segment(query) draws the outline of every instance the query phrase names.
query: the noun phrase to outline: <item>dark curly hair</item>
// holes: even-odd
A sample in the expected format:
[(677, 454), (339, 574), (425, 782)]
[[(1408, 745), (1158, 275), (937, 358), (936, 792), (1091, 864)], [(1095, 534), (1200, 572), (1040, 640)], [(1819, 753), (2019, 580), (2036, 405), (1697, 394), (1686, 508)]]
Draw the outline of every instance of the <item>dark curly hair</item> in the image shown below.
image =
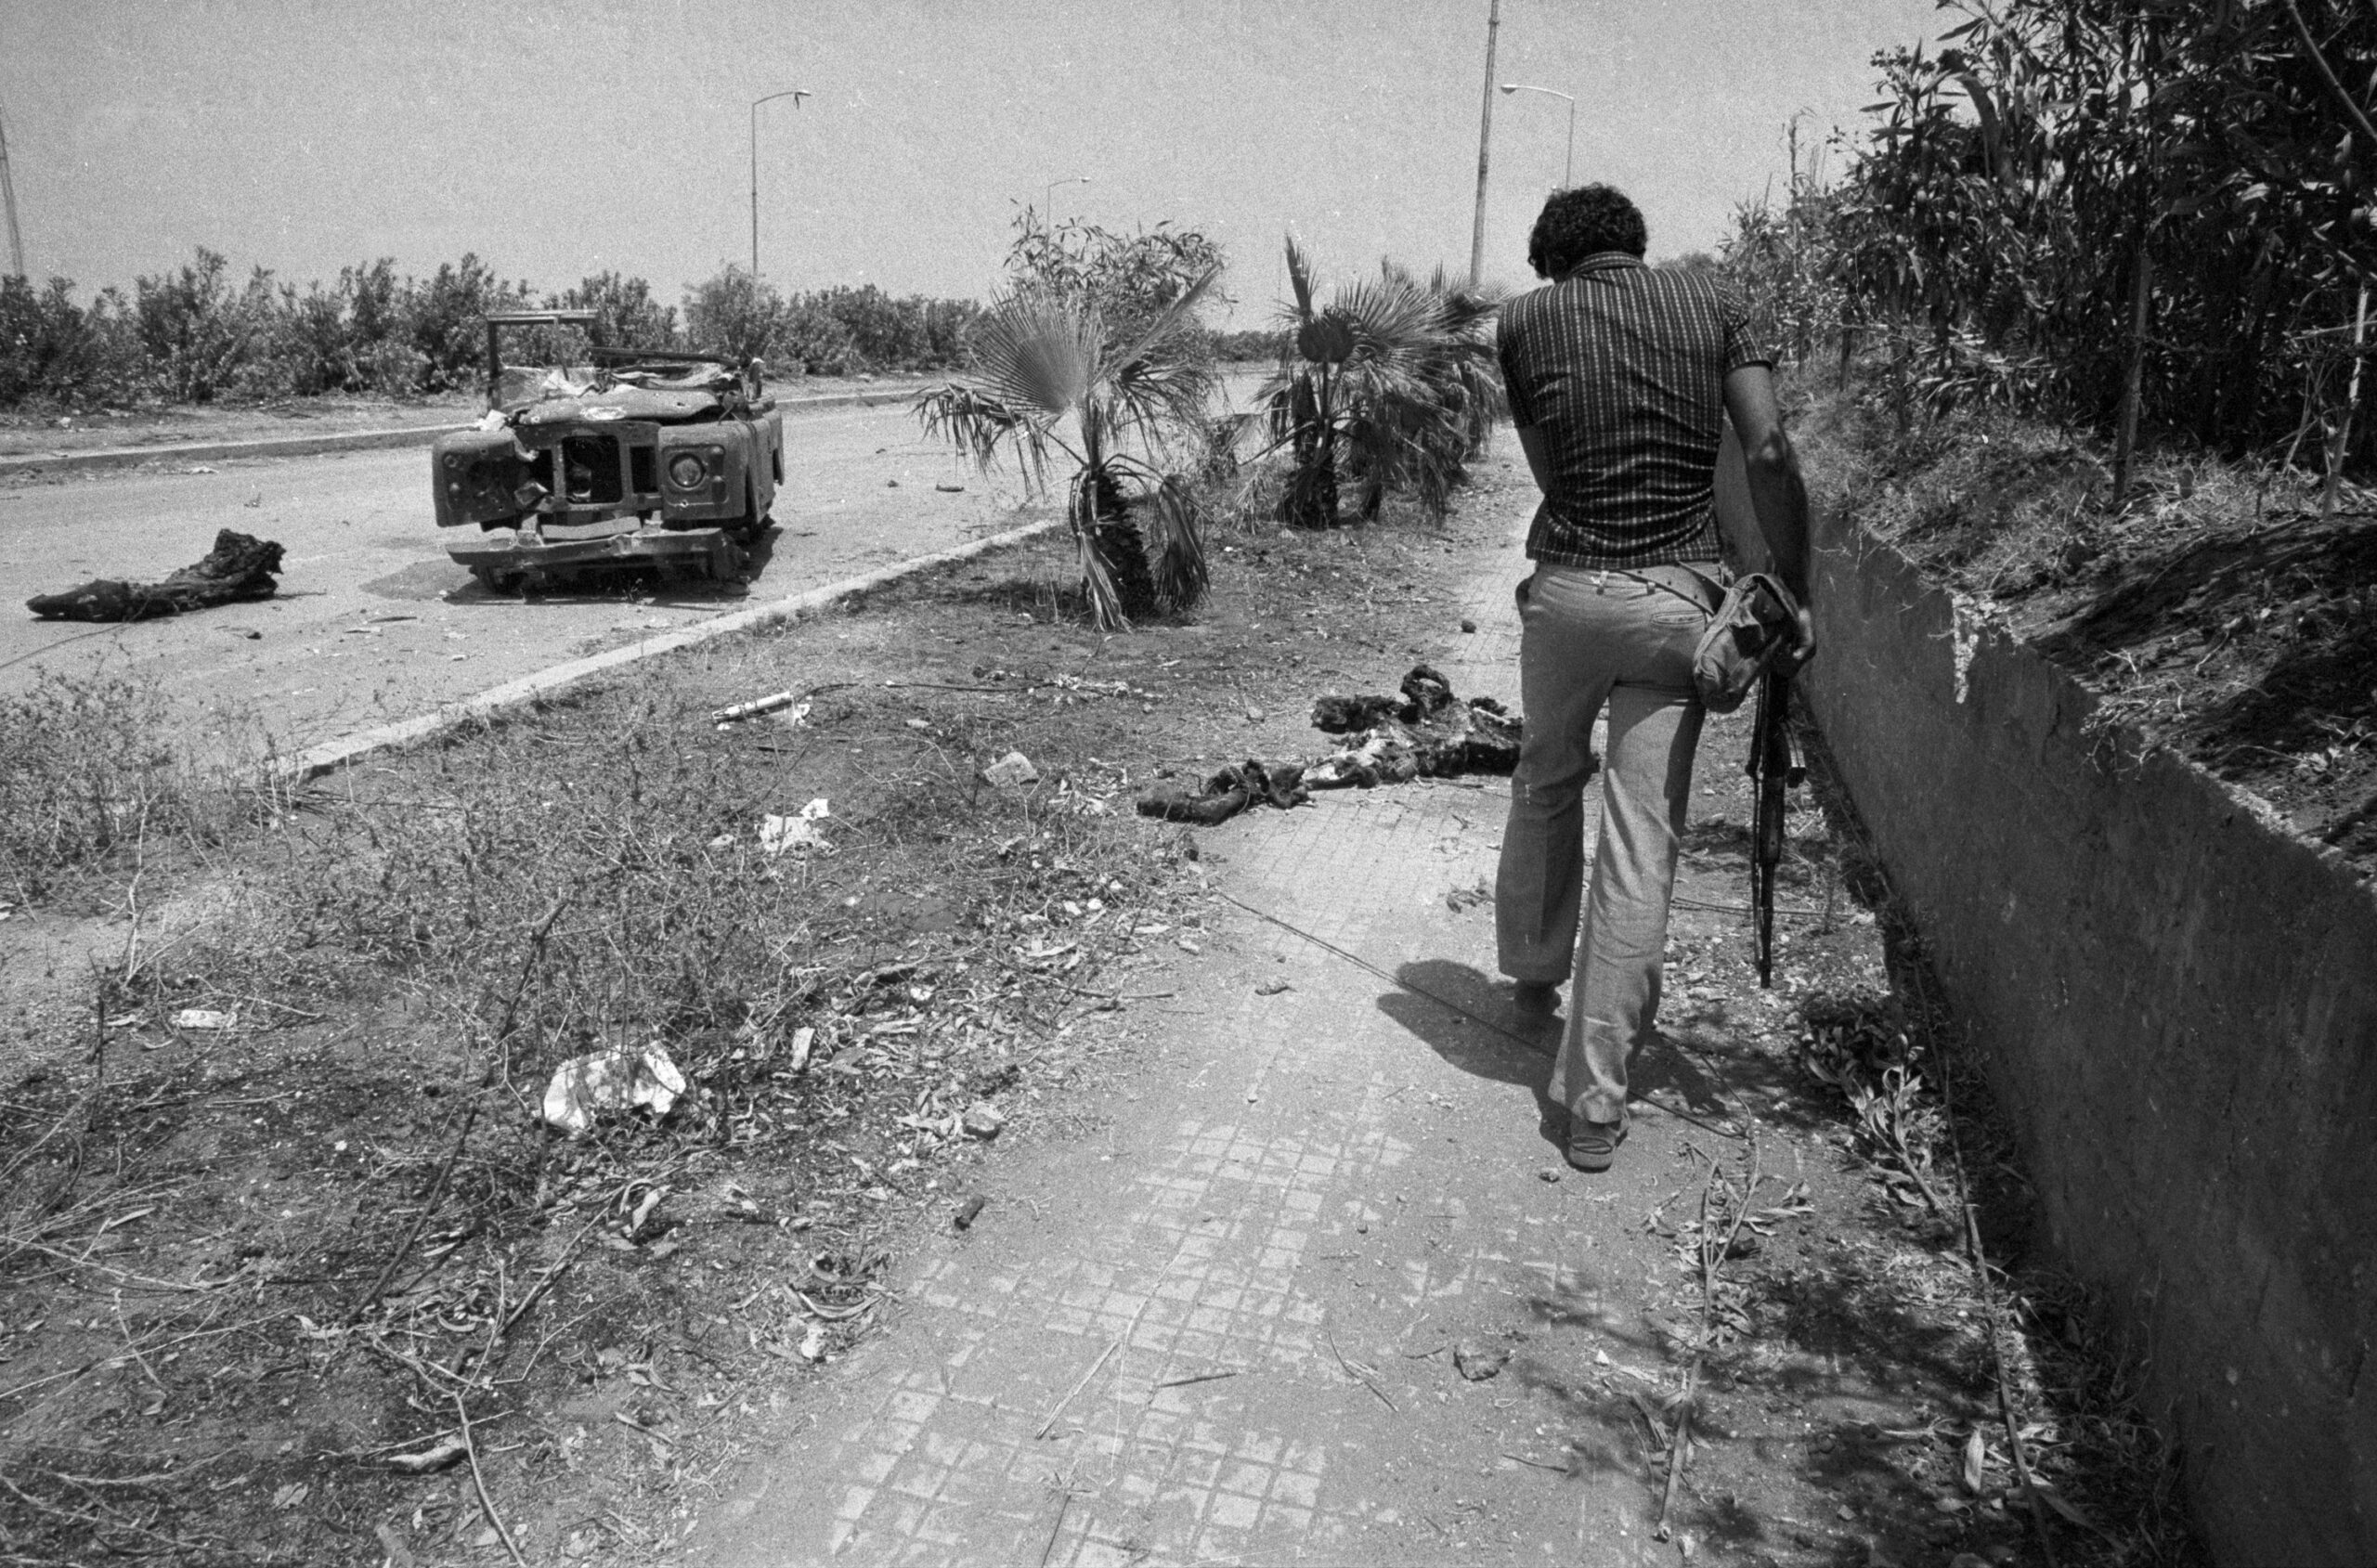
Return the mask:
[(1556, 279), (1591, 254), (1616, 251), (1642, 258), (1648, 243), (1645, 226), (1640, 212), (1624, 193), (1604, 183), (1556, 191), (1547, 200), (1531, 230), (1527, 260), (1539, 278)]

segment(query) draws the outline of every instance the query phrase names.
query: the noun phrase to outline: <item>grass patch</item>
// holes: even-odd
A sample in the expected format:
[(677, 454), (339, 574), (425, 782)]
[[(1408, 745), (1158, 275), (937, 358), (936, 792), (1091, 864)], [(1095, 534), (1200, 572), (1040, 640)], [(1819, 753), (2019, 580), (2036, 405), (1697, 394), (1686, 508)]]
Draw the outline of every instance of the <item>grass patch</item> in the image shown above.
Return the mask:
[(166, 698), (155, 682), (123, 675), (71, 677), (45, 672), (24, 692), (0, 695), (0, 902), (32, 904), (49, 900), (91, 868), (155, 842), (219, 843), (241, 820), (245, 808), (227, 773), (210, 769), (164, 740)]

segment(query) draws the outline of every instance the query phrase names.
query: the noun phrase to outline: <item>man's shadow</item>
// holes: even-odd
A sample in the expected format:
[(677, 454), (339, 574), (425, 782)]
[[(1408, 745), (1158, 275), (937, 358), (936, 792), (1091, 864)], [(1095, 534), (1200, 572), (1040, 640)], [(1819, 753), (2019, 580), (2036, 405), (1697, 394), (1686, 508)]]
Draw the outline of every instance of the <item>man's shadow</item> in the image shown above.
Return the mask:
[[(1541, 1135), (1557, 1147), (1565, 1134), (1566, 1112), (1544, 1092), (1566, 1021), (1565, 1008), (1556, 1019), (1539, 1022), (1521, 1017), (1513, 1004), (1510, 986), (1465, 964), (1445, 959), (1422, 959), (1401, 965), (1395, 974), (1401, 989), (1378, 998), (1379, 1010), (1432, 1048), (1449, 1064), (1474, 1076), (1527, 1089), (1537, 1100)], [(1630, 1068), (1630, 1099), (1643, 1099), (1666, 1090), (1695, 1113), (1722, 1115), (1727, 1111), (1717, 1082), (1663, 1033), (1637, 1053)]]

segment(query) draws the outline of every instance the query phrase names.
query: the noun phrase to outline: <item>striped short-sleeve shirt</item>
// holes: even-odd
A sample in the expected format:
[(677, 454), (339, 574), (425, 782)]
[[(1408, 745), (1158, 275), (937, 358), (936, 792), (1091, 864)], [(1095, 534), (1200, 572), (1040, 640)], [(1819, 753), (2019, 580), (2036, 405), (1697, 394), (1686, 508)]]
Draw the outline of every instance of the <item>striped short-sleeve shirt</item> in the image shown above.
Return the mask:
[(1733, 369), (1773, 361), (1756, 339), (1736, 292), (1705, 274), (1649, 268), (1630, 254), (1606, 253), (1591, 256), (1556, 282), (1507, 301), (1500, 314), (1498, 347), (1513, 417), (1517, 425), (1540, 427), (1546, 438), (1552, 483), (1529, 531), (1526, 553), (1540, 563), (1597, 567), (1632, 567), (1717, 559), (1721, 551), (1713, 502), (1714, 468), (1723, 428), (1722, 381)]

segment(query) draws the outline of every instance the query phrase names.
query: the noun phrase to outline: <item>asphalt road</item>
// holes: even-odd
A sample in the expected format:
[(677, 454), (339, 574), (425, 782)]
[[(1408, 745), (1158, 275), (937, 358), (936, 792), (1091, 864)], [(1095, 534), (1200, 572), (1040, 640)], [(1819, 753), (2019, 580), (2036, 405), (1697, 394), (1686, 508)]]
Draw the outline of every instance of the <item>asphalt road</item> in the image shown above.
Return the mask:
[[(110, 673), (160, 681), (181, 721), (221, 734), (264, 735), (290, 750), (422, 712), (516, 676), (1019, 525), (1032, 517), (1012, 472), (986, 478), (921, 434), (903, 407), (799, 413), (786, 419), (786, 477), (773, 511), (779, 532), (748, 592), (643, 577), (521, 598), (491, 596), (448, 559), (432, 516), (427, 447), (299, 458), (220, 460), (182, 472), (139, 471), (0, 481), (0, 693), (25, 691), (45, 672), (71, 679)], [(17, 605), (95, 577), (153, 579), (203, 556), (225, 526), (281, 542), (287, 551), (279, 598), (162, 620), (109, 627), (37, 620)]]

